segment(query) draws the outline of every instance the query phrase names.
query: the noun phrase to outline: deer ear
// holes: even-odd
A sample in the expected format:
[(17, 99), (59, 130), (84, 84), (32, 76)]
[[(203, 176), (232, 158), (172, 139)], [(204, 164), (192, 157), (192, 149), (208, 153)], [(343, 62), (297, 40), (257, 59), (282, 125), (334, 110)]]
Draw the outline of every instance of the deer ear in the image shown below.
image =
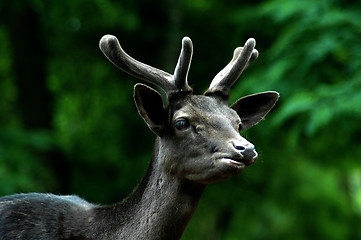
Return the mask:
[(151, 130), (159, 136), (163, 136), (163, 132), (164, 120), (166, 115), (161, 96), (157, 91), (143, 84), (136, 84), (134, 88), (134, 99), (139, 113), (143, 118)]
[(272, 91), (267, 91), (269, 92), (264, 92), (256, 94), (246, 96), (236, 101), (231, 107), (233, 109), (237, 112), (242, 122), (240, 130), (245, 130), (251, 127), (261, 121), (268, 113), (272, 109), (279, 97), (279, 93)]

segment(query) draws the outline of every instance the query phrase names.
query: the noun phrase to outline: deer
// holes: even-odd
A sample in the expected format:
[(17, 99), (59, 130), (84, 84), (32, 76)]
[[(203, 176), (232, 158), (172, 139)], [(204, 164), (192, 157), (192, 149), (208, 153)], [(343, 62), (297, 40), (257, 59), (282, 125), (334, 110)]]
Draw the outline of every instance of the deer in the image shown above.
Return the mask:
[(125, 72), (160, 88), (166, 95), (162, 97), (154, 88), (142, 83), (135, 84), (134, 95), (135, 104), (140, 115), (156, 136), (153, 154), (145, 175), (132, 193), (120, 203), (103, 206), (90, 203), (75, 195), (58, 195), (43, 193), (23, 193), (0, 197), (0, 239), (96, 239), (159, 240), (180, 239), (197, 206), (206, 186), (238, 174), (257, 160), (258, 155), (253, 144), (240, 135), (240, 131), (246, 130), (261, 121), (274, 106), (279, 97), (278, 92), (270, 91), (249, 95), (239, 99), (229, 107), (228, 103), (231, 88), (246, 67), (258, 57), (258, 52), (255, 48), (255, 39), (249, 38), (243, 46), (235, 49), (231, 61), (215, 76), (207, 90), (201, 95), (193, 94), (193, 90), (188, 83), (188, 75), (193, 53), (193, 44), (189, 37), (183, 37), (180, 55), (173, 74), (171, 74), (136, 60), (127, 54), (121, 47), (117, 38), (112, 35), (106, 35), (101, 38), (99, 45), (101, 50), (111, 63)]

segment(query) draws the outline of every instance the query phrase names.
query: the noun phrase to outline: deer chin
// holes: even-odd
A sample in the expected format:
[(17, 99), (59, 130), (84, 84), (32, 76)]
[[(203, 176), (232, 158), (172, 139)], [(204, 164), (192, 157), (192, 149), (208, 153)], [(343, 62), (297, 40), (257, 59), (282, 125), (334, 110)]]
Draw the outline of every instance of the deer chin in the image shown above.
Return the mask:
[(222, 157), (214, 160), (214, 164), (216, 172), (217, 172), (217, 176), (222, 180), (222, 178), (227, 178), (231, 176), (240, 174), (245, 168), (246, 166), (246, 164), (240, 160), (228, 157)]

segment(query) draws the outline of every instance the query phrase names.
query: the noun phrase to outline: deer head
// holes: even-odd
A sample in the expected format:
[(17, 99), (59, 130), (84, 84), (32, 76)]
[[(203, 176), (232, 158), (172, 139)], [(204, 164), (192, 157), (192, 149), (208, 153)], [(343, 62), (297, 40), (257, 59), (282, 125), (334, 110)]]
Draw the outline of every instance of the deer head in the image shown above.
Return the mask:
[(216, 75), (207, 91), (202, 95), (194, 95), (187, 79), (193, 51), (191, 39), (185, 36), (182, 41), (182, 49), (173, 75), (140, 62), (127, 55), (121, 47), (116, 37), (106, 34), (101, 40), (99, 45), (102, 51), (111, 62), (122, 70), (133, 76), (147, 81), (161, 88), (166, 94), (169, 103), (164, 106), (161, 96), (155, 89), (143, 84), (136, 84), (134, 90), (134, 98), (138, 111), (149, 127), (159, 138), (158, 160), (155, 164), (159, 165), (165, 171), (176, 176), (180, 179), (203, 184), (207, 184), (218, 181), (239, 173), (247, 166), (255, 162), (258, 156), (253, 144), (241, 136), (239, 132), (249, 128), (262, 120), (275, 104), (279, 96), (277, 92), (270, 91), (259, 93), (241, 98), (229, 107), (228, 103), (230, 89), (246, 67), (258, 57), (254, 39), (248, 39), (244, 46), (236, 48), (232, 59), (227, 66)]

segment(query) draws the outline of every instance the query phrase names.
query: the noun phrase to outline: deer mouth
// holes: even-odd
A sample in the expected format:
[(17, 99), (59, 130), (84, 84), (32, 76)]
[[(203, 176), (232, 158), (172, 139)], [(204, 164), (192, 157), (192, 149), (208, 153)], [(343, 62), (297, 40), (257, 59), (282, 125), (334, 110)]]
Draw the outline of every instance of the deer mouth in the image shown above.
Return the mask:
[(251, 164), (255, 161), (255, 159), (251, 159), (237, 158), (231, 158), (225, 157), (218, 160), (220, 160), (220, 161), (228, 164), (231, 165), (238, 167), (244, 167)]
[(245, 165), (242, 161), (229, 158), (223, 158), (219, 160), (221, 161), (231, 165), (242, 167), (246, 166)]
[(253, 160), (242, 159), (230, 158), (221, 158), (220, 161), (228, 164), (231, 165), (238, 167), (244, 167), (253, 163)]

